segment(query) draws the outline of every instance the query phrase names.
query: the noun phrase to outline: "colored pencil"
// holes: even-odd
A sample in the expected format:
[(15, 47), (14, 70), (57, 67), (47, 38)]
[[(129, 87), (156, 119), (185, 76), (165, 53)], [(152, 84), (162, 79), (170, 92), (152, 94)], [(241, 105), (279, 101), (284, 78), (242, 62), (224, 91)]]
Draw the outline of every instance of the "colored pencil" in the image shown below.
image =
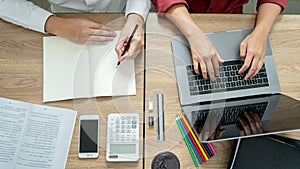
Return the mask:
[(202, 145), (203, 145), (205, 149), (208, 154), (209, 158), (213, 157), (214, 155), (212, 151), (207, 143), (202, 143)]
[(210, 143), (208, 143), (208, 144), (213, 152), (214, 154), (215, 157), (217, 154), (217, 153), (214, 148), (212, 144)]
[[(217, 153), (212, 144), (208, 142), (209, 143), (203, 143), (199, 142), (201, 146), (202, 145), (205, 146), (204, 149), (206, 152), (207, 154), (208, 152), (210, 157), (209, 158), (216, 155)], [(191, 126), (189, 122), (186, 120), (187, 124), (190, 126)], [(186, 115), (181, 114), (186, 118), (184, 119), (187, 119)], [(191, 128), (194, 133), (196, 133), (194, 129), (192, 128)]]
[(197, 164), (196, 158), (193, 152), (192, 153), (191, 145), (190, 147), (187, 137), (186, 139), (186, 135), (185, 135), (183, 130), (180, 125), (178, 120), (179, 120), (177, 116), (176, 118), (176, 122), (182, 136), (186, 145), (186, 147), (187, 147), (192, 159), (195, 166), (196, 167), (198, 167), (198, 162)]
[(184, 135), (186, 135), (186, 137), (188, 140), (190, 144), (190, 145), (192, 148), (194, 152), (194, 153), (196, 156), (201, 166), (203, 164), (202, 159), (201, 161), (200, 155), (197, 151), (196, 148), (192, 142), (191, 138), (189, 137), (187, 131), (185, 130), (183, 125), (181, 121), (179, 119), (178, 121), (179, 123), (184, 132)]
[[(204, 151), (208, 157), (209, 158), (211, 158), (213, 155), (213, 153), (210, 148), (206, 143), (202, 143), (200, 140), (199, 143), (203, 148)], [(188, 123), (190, 122), (186, 120), (188, 126), (191, 128), (192, 132), (196, 135), (196, 133), (194, 129), (195, 128), (192, 128), (190, 123)], [(187, 119), (186, 115), (182, 115), (186, 118), (184, 119)]]
[[(189, 131), (190, 133), (191, 131), (191, 134), (196, 142), (198, 146), (203, 154), (205, 159), (208, 160), (207, 154), (204, 150), (202, 146), (200, 145), (199, 141), (193, 132), (190, 126), (188, 125), (187, 126), (187, 127)], [(184, 115), (181, 113), (182, 114), (182, 118), (185, 123), (188, 124), (188, 122), (187, 121)]]
[(186, 124), (183, 119), (181, 115), (180, 117), (180, 120), (183, 125), (183, 127), (192, 141), (192, 143), (196, 149), (201, 158), (203, 162), (206, 162), (207, 160), (204, 156), (203, 152), (202, 152), (197, 144), (195, 139), (193, 138), (192, 134), (186, 125)]

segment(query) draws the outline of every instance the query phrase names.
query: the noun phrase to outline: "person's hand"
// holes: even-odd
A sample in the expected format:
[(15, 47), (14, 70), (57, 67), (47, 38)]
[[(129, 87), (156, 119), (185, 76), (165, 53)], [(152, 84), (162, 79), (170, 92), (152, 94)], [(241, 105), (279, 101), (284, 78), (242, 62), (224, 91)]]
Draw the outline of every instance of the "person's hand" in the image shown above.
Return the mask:
[(210, 129), (209, 131), (206, 127), (203, 131), (202, 125), (202, 127), (198, 127), (197, 129), (197, 133), (198, 133), (202, 141), (203, 140), (212, 140), (219, 139), (223, 136), (221, 135), (226, 132), (226, 130), (221, 128), (220, 124), (219, 123), (215, 129)]
[(193, 126), (196, 130), (197, 133), (201, 139), (202, 140), (212, 140), (219, 139), (223, 136), (222, 135), (226, 130), (221, 128), (220, 122), (222, 116), (221, 116), (214, 112), (210, 112), (207, 117), (206, 119), (201, 119), (203, 120), (197, 119), (195, 122)]
[(244, 79), (247, 80), (250, 78), (252, 78), (258, 73), (262, 66), (263, 65), (266, 51), (266, 37), (258, 33), (253, 32), (249, 35), (241, 42), (240, 47), (240, 55), (244, 63), (240, 70), (239, 69), (238, 73), (241, 74), (247, 70), (249, 70), (248, 71)]
[(240, 135), (242, 136), (254, 134), (259, 134), (263, 133), (262, 124), (261, 120), (257, 114), (252, 112), (253, 111), (247, 111), (243, 113), (245, 114), (246, 120), (241, 117), (242, 116), (238, 117), (240, 124), (241, 122), (242, 128), (241, 130), (240, 128)]
[[(143, 24), (144, 22), (142, 17), (138, 15), (133, 13), (133, 14), (128, 15), (127, 21), (123, 29), (122, 30), (119, 40), (115, 48), (116, 52), (117, 52), (119, 61), (122, 61), (128, 58), (133, 59), (143, 50), (144, 42), (144, 35)], [(127, 43), (133, 31), (136, 24), (138, 24), (138, 26), (137, 30), (134, 35), (129, 45), (130, 45), (129, 49), (125, 53), (123, 56), (121, 56), (124, 49), (125, 44)]]
[(214, 81), (215, 77), (219, 75), (219, 62), (224, 62), (224, 61), (220, 56), (214, 46), (204, 34), (200, 31), (199, 32), (195, 32), (194, 36), (189, 37), (188, 40), (190, 45), (194, 69), (195, 73), (200, 74), (198, 75), (202, 74), (203, 78), (206, 79), (210, 78), (210, 80)]
[(220, 124), (219, 124), (214, 132), (209, 136), (208, 140), (212, 140), (219, 139), (223, 136), (221, 135), (226, 132), (226, 130), (221, 128)]
[(55, 16), (52, 16), (48, 18), (48, 19), (45, 26), (45, 31), (52, 34), (57, 35), (64, 38), (74, 42), (77, 43), (82, 44), (86, 43), (91, 44), (104, 45), (111, 41), (115, 38), (116, 34), (113, 29), (102, 24), (97, 23), (90, 20), (77, 18), (63, 18)]

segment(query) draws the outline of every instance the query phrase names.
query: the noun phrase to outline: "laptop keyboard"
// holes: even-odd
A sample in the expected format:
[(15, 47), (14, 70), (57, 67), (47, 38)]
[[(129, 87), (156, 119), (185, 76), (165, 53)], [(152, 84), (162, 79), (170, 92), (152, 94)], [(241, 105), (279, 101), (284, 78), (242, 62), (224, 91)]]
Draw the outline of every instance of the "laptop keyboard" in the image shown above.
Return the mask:
[(190, 95), (208, 94), (209, 93), (216, 92), (229, 91), (245, 89), (262, 87), (269, 86), (268, 80), (264, 64), (256, 76), (252, 78), (247, 80), (243, 80), (247, 72), (245, 72), (242, 74), (238, 74), (238, 70), (242, 67), (243, 64), (241, 60), (237, 60), (235, 61), (228, 61), (223, 63), (220, 67), (220, 73), (218, 78), (217, 76), (215, 82), (211, 82), (210, 80), (204, 80), (202, 76), (203, 75), (198, 75), (194, 72), (193, 65), (190, 65), (186, 66), (188, 78), (189, 87), (190, 91)]
[[(218, 116), (222, 116), (221, 120), (220, 122), (221, 126), (233, 124), (238, 124), (239, 122), (238, 117), (241, 116), (243, 117), (245, 111), (251, 111), (256, 113), (260, 118), (261, 119), (267, 107), (268, 103), (269, 102), (265, 102), (261, 103), (253, 104), (238, 106), (228, 107), (216, 109), (208, 110), (192, 111), (192, 121), (195, 122), (196, 120), (205, 121), (209, 113), (213, 113), (213, 115)], [(246, 119), (246, 117), (243, 118)], [(195, 128), (197, 127), (195, 126), (194, 126)]]

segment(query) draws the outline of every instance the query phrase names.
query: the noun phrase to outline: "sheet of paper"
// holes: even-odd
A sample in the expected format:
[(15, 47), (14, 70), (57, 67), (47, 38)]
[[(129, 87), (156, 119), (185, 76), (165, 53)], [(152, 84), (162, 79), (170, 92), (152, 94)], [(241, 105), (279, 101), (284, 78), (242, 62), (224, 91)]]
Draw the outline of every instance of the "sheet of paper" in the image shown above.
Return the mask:
[(102, 96), (111, 96), (132, 95), (136, 95), (135, 71), (134, 68), (134, 60), (126, 60), (120, 64), (119, 68), (115, 68), (118, 62), (117, 55), (114, 48), (119, 38), (120, 32), (118, 30), (117, 35), (113, 41), (106, 45), (79, 45), (59, 37), (44, 37), (44, 102), (62, 100), (76, 98), (84, 98)]
[(65, 168), (76, 118), (76, 111), (65, 109), (45, 106), (32, 104), (8, 99), (0, 98), (0, 151), (0, 168), (21, 169), (52, 169)]
[[(112, 45), (106, 51), (101, 46), (90, 48), (89, 53), (90, 51), (90, 65), (91, 89), (93, 89), (93, 96), (110, 96), (131, 95), (135, 95), (136, 93), (135, 73), (134, 68), (134, 61), (130, 59), (125, 60), (117, 67), (116, 67), (118, 60), (116, 56), (116, 53), (114, 49), (116, 45)], [(99, 57), (99, 52), (105, 51), (102, 57)]]
[[(44, 102), (50, 101), (70, 99), (73, 98), (74, 85), (74, 80), (76, 80), (76, 85), (80, 85), (80, 91), (76, 91), (77, 94), (82, 97), (90, 97), (89, 84), (89, 66), (88, 53), (83, 45), (79, 45), (59, 37), (54, 36), (52, 37), (44, 37), (43, 41), (44, 57), (44, 71), (43, 98)], [(80, 76), (80, 80), (74, 77), (76, 72)], [(78, 84), (81, 80), (82, 84)]]
[(21, 103), (18, 102), (14, 103), (9, 100), (3, 99), (0, 98), (0, 164), (1, 168), (3, 168), (14, 169), (16, 165), (18, 156), (18, 148), (20, 147), (22, 138), (24, 132), (28, 114), (30, 107), (29, 105), (25, 105)]

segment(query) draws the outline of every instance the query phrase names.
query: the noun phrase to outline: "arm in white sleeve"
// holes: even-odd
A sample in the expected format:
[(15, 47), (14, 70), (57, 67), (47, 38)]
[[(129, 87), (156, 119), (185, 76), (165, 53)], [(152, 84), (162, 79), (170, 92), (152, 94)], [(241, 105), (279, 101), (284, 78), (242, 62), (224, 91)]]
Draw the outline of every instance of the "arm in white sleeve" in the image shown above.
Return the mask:
[(142, 17), (143, 17), (144, 22), (145, 22), (148, 15), (149, 11), (151, 7), (151, 1), (149, 0), (128, 0), (126, 6), (125, 16), (127, 19), (127, 16), (131, 13), (135, 13), (141, 16)]
[(39, 7), (31, 2), (24, 0), (0, 0), (0, 18), (1, 18), (7, 21), (24, 27), (30, 29), (40, 32), (45, 33), (44, 27), (47, 20), (49, 16), (53, 15), (53, 14)]

